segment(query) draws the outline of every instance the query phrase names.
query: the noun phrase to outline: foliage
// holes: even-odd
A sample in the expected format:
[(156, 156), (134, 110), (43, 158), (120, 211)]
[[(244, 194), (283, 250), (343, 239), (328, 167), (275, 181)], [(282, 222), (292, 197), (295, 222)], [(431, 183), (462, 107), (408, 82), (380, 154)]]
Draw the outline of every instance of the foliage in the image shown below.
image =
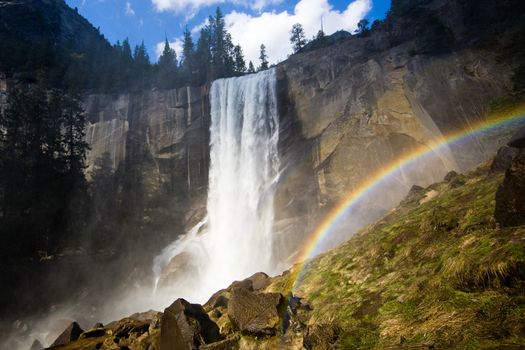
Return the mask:
[(453, 48), (456, 42), (453, 32), (444, 24), (436, 12), (425, 6), (428, 0), (410, 0), (393, 2), (392, 6), (382, 26), (387, 34), (391, 46), (395, 46), (410, 40), (414, 40), (414, 46), (411, 52), (413, 54), (440, 54), (448, 52)]
[(169, 89), (175, 87), (176, 80), (178, 77), (178, 64), (176, 52), (171, 47), (166, 37), (163, 51), (159, 58), (157, 66), (157, 79), (156, 83), (159, 88), (164, 89)]
[(268, 57), (266, 53), (266, 48), (264, 44), (261, 44), (260, 49), (260, 54), (259, 58), (261, 62), (261, 63), (258, 69), (259, 71), (268, 69), (269, 68)]
[(358, 34), (362, 36), (366, 35), (369, 31), (370, 30), (369, 25), (370, 24), (368, 19), (362, 19), (358, 22), (357, 26), (358, 28), (354, 31)]
[(249, 62), (248, 73), (255, 73), (255, 68), (252, 61)]
[(1, 224), (6, 245), (19, 252), (52, 246), (61, 238), (59, 233), (68, 231), (72, 211), (79, 210), (77, 202), (77, 208), (70, 208), (70, 200), (73, 195), (82, 196), (86, 185), (83, 173), (85, 166), (85, 158), (88, 146), (84, 140), (85, 132), (85, 119), (78, 99), (59, 90), (48, 91), (40, 86), (20, 86), (9, 95), (7, 109), (1, 114), (0, 125), (1, 134), (0, 179), (2, 213)]
[[(154, 87), (169, 89), (185, 86), (197, 86), (218, 78), (235, 76), (246, 73), (246, 66), (241, 46), (233, 44), (231, 35), (227, 32), (222, 11), (218, 7), (214, 16), (209, 17), (208, 24), (202, 29), (195, 45), (190, 31), (186, 28), (184, 35), (182, 56), (179, 63), (174, 51), (166, 40), (163, 52), (157, 64), (152, 64), (143, 41), (132, 49), (128, 39), (112, 45), (96, 30), (82, 46), (73, 41), (58, 45), (53, 39), (53, 33), (48, 34), (49, 40), (36, 43), (15, 36), (11, 37), (0, 34), (0, 71), (10, 75), (26, 71), (24, 81), (29, 82), (39, 80), (55, 87), (70, 91), (94, 90), (101, 92), (117, 92), (143, 90)], [(51, 26), (35, 14), (34, 23), (45, 29)], [(57, 16), (56, 22), (51, 28), (52, 32), (60, 30), (60, 21)]]
[(298, 52), (305, 46), (307, 42), (305, 37), (304, 30), (301, 24), (299, 23), (295, 23), (297, 24), (294, 24), (290, 33), (291, 34), (290, 39), (291, 45), (292, 43), (294, 53)]

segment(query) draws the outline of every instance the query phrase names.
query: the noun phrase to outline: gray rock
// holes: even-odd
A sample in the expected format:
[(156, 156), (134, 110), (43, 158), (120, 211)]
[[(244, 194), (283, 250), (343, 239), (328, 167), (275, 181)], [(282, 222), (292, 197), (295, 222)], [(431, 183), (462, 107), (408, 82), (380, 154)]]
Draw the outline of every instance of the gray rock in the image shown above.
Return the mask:
[(160, 350), (188, 350), (197, 349), (201, 346), (219, 341), (223, 338), (220, 333), (218, 326), (211, 320), (201, 305), (189, 303), (183, 299), (178, 299), (172, 305), (165, 309), (161, 323)]
[(458, 173), (455, 171), (450, 171), (445, 175), (444, 180), (445, 181), (449, 183), (451, 182), (458, 177)]
[(247, 334), (258, 335), (274, 335), (280, 323), (280, 306), (284, 299), (282, 295), (278, 293), (259, 293), (251, 291), (245, 288), (234, 288), (231, 293), (230, 300), (228, 304), (228, 316), (234, 328)]
[(252, 287), (254, 291), (258, 291), (263, 289), (267, 287), (271, 282), (271, 281), (270, 277), (266, 274), (262, 272), (258, 272), (248, 278), (252, 283)]
[(51, 347), (62, 345), (65, 345), (69, 343), (78, 339), (83, 332), (83, 331), (80, 327), (77, 322), (73, 322), (62, 332), (52, 344)]
[(503, 146), (498, 151), (491, 165), (490, 173), (494, 174), (506, 171), (510, 167), (511, 163), (514, 158), (518, 153), (518, 149), (513, 147)]

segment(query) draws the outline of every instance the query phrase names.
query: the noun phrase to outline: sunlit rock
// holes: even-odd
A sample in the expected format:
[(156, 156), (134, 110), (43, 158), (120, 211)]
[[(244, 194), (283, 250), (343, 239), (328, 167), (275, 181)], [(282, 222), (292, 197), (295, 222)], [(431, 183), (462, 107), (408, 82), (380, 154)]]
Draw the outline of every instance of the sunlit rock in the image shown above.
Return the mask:
[(260, 293), (254, 292), (246, 288), (239, 287), (233, 289), (230, 296), (230, 300), (228, 304), (228, 316), (234, 328), (246, 334), (259, 335), (274, 335), (279, 327), (280, 321), (279, 307), (283, 301), (283, 296), (278, 293)]

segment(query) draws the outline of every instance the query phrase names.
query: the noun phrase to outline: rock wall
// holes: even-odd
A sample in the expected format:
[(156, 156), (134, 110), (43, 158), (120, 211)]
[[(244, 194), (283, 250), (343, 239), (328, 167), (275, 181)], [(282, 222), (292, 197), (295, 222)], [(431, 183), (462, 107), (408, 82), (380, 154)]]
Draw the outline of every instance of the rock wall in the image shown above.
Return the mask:
[(201, 88), (185, 88), (167, 91), (149, 91), (140, 93), (110, 96), (106, 95), (89, 95), (84, 98), (84, 107), (89, 121), (86, 137), (91, 149), (87, 157), (88, 175), (93, 168), (97, 159), (106, 151), (110, 154), (114, 169), (130, 184), (140, 183), (145, 199), (153, 201), (161, 196), (180, 202), (187, 207), (188, 215), (194, 212), (190, 209), (202, 210), (207, 186), (209, 155), (209, 103), (207, 86)]
[[(372, 36), (367, 38), (353, 37), (324, 49), (295, 55), (278, 66), (278, 97), (280, 105), (280, 148), (283, 167), (276, 199), (275, 242), (275, 258), (280, 261), (291, 261), (296, 250), (330, 208), (395, 159), (417, 148), (445, 140), (447, 133), (468, 129), (487, 118), (490, 102), (509, 93), (512, 69), (497, 62), (496, 53), (484, 50), (464, 49), (442, 55), (418, 55), (412, 53), (413, 41), (386, 50), (380, 38)], [(209, 108), (208, 87), (201, 87), (116, 96), (94, 95), (85, 97), (85, 105), (90, 122), (87, 137), (92, 149), (88, 158), (89, 170), (102, 152), (109, 152), (116, 169), (123, 169), (129, 177), (138, 178), (144, 186), (148, 198), (164, 195), (171, 196), (188, 207), (186, 230), (204, 213), (206, 203), (207, 175), (209, 163)], [(488, 138), (471, 140), (432, 152), (413, 167), (404, 169), (362, 205), (361, 211), (354, 215), (345, 234), (378, 217), (397, 204), (414, 184), (425, 186), (440, 180), (450, 170), (464, 171), (491, 157), (505, 140), (504, 134)]]
[[(282, 252), (288, 254), (305, 234), (312, 231), (326, 211), (395, 159), (416, 148), (445, 140), (447, 134), (459, 130), (467, 130), (488, 117), (490, 101), (510, 93), (512, 69), (497, 62), (496, 53), (483, 50), (463, 49), (453, 53), (438, 55), (415, 55), (410, 53), (413, 43), (409, 42), (390, 49), (381, 49), (383, 39), (372, 36), (367, 38), (354, 37), (325, 49), (294, 55), (279, 66), (280, 99), (282, 104), (281, 118), (285, 125), (281, 142), (286, 165), (277, 197), (277, 230), (280, 234), (275, 247), (287, 247)], [(352, 229), (376, 218), (397, 204), (414, 184), (427, 185), (440, 180), (450, 170), (465, 171), (488, 159), (506, 141), (506, 135), (496, 134), (482, 140), (476, 138), (432, 152), (414, 166), (385, 184), (387, 191), (380, 191), (363, 205), (366, 213), (351, 218), (358, 222)]]

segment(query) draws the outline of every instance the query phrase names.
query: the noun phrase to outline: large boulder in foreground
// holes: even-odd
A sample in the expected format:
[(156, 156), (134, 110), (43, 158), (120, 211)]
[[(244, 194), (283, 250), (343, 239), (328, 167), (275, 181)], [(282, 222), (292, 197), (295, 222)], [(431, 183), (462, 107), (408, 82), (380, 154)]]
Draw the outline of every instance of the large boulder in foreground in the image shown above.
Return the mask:
[(57, 338), (52, 344), (51, 347), (53, 347), (67, 344), (78, 339), (83, 332), (83, 331), (77, 322), (72, 322)]
[(496, 195), (495, 219), (502, 227), (517, 226), (525, 224), (525, 149), (521, 149), (516, 157), (512, 161), (510, 166), (505, 173), (505, 177), (503, 182), (498, 189)]
[(280, 293), (261, 293), (255, 292), (247, 288), (234, 288), (231, 292), (230, 299), (228, 305), (228, 316), (234, 328), (239, 330), (244, 333), (255, 335), (274, 335), (280, 324), (280, 307), (284, 298)]
[(212, 343), (223, 340), (218, 327), (209, 317), (202, 306), (197, 304), (191, 304), (183, 299), (178, 299), (172, 305), (165, 309), (161, 323), (160, 350), (190, 350), (197, 349), (203, 345)]

